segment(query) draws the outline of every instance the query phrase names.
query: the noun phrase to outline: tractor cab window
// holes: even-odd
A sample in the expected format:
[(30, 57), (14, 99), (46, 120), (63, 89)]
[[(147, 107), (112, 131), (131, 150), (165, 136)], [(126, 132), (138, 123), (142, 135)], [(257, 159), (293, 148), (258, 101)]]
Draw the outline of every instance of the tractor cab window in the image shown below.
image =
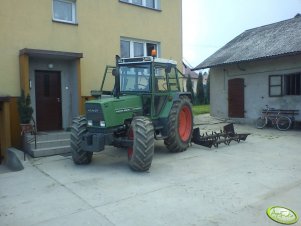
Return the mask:
[(134, 64), (130, 65), (124, 65), (126, 66), (121, 65), (120, 68), (120, 91), (123, 92), (149, 92), (150, 90), (150, 64)]
[(156, 66), (154, 70), (155, 76), (155, 91), (166, 91), (167, 89), (167, 81), (165, 71), (165, 67), (157, 66)]
[(167, 67), (167, 65), (157, 65), (154, 70), (155, 76), (155, 90), (161, 92), (167, 91), (169, 89), (172, 91), (176, 91), (178, 90), (178, 86), (176, 74), (176, 68), (174, 67)]

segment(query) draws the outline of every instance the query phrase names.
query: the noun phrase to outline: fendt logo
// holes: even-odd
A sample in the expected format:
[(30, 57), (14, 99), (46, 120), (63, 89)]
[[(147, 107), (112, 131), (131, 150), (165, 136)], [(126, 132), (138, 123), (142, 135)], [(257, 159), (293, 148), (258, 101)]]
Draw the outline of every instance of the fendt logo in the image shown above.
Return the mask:
[(266, 212), (269, 217), (270, 218), (275, 221), (279, 223), (288, 225), (296, 223), (298, 221), (298, 217), (296, 213), (293, 211), (287, 208), (278, 206), (274, 206), (269, 208), (268, 208)]
[(90, 113), (98, 113), (99, 111), (99, 109), (95, 109), (91, 108), (92, 109), (87, 109), (87, 112)]

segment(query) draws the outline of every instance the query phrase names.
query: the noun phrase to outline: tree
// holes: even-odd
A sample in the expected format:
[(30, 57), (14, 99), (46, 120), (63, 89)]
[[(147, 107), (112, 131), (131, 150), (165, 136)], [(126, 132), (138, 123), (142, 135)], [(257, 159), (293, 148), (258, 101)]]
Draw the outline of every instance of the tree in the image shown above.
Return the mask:
[(187, 92), (190, 92), (192, 96), (192, 103), (194, 103), (194, 98), (195, 100), (194, 95), (193, 86), (190, 74), (189, 73), (187, 79), (186, 84), (186, 88)]
[(197, 84), (197, 88), (196, 92), (197, 91), (195, 100), (196, 104), (204, 104), (205, 102), (205, 96), (203, 82), (203, 76), (201, 72), (200, 71), (198, 78)]
[(206, 104), (210, 104), (210, 75), (209, 73), (207, 80), (206, 88), (207, 86), (206, 91), (206, 98), (204, 99), (206, 99), (205, 103), (206, 101)]

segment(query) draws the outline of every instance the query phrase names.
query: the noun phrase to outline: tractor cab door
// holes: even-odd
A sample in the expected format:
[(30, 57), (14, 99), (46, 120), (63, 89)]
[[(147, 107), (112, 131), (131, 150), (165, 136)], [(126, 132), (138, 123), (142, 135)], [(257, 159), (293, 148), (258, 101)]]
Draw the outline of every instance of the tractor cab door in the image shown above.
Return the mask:
[(153, 112), (152, 112), (154, 116), (158, 116), (160, 114), (168, 100), (168, 97), (171, 91), (178, 91), (178, 85), (177, 73), (176, 68), (171, 66), (170, 64), (158, 64), (154, 66), (154, 91), (153, 104), (154, 108)]

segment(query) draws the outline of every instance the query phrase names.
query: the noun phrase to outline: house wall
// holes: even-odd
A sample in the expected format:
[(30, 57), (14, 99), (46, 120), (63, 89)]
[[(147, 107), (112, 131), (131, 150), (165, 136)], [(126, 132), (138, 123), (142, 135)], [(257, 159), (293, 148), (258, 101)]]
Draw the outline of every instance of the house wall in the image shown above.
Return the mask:
[[(293, 96), (269, 97), (269, 75), (287, 74), (297, 72), (301, 72), (301, 56), (292, 56), (290, 57), (286, 57), (270, 60), (264, 60), (256, 62), (244, 63), (243, 64), (220, 67), (210, 69), (210, 87), (211, 115), (223, 118), (228, 118), (228, 80), (236, 78), (243, 78), (245, 86), (245, 118), (240, 120), (245, 122), (252, 123), (258, 118), (262, 110), (267, 104), (271, 107), (281, 109), (295, 109), (299, 110), (301, 114), (301, 96)], [(301, 121), (301, 115), (300, 115), (296, 116), (296, 120)]]
[[(35, 68), (47, 69), (47, 64), (51, 63), (56, 66), (51, 70), (59, 70), (63, 75), (62, 85), (63, 95), (63, 127), (67, 128), (72, 117), (66, 114), (71, 113), (83, 113), (83, 104), (85, 100), (90, 98), (90, 90), (99, 89), (105, 66), (115, 64), (115, 55), (120, 53), (120, 38), (127, 38), (160, 43), (159, 53), (161, 57), (175, 59), (178, 63), (182, 62), (182, 0), (175, 0), (171, 1), (160, 0), (160, 10), (154, 10), (123, 3), (118, 0), (94, 0), (84, 1), (76, 0), (77, 16), (77, 25), (56, 22), (52, 21), (52, 0), (1, 0), (0, 7), (0, 47), (1, 51), (0, 60), (0, 96), (11, 96), (10, 107), (11, 111), (11, 138), (13, 146), (18, 146), (20, 142), (19, 120), (16, 105), (16, 97), (20, 95), (20, 70), (26, 70), (22, 73), (29, 74), (29, 79), (33, 79)], [(57, 62), (52, 60), (40, 59), (30, 56), (28, 69), (26, 62), (24, 68), (20, 68), (19, 61), (19, 51), (25, 48), (31, 49), (78, 53), (83, 53), (83, 59), (69, 63)], [(67, 94), (66, 85), (71, 78), (73, 81), (70, 87), (74, 91), (73, 95), (80, 93), (81, 97), (77, 102), (72, 99), (72, 95)], [(74, 79), (77, 72), (79, 76), (78, 83)], [(72, 111), (68, 111), (66, 107), (72, 105)], [(80, 92), (76, 91), (76, 86), (80, 87)], [(31, 91), (33, 101), (35, 93)], [(28, 58), (21, 56), (21, 61)], [(67, 74), (73, 74), (69, 78)]]
[(81, 61), (82, 89), (82, 94), (86, 96), (90, 95), (90, 90), (99, 88), (102, 75), (106, 64), (114, 65), (114, 59), (115, 55), (120, 53), (120, 38), (125, 37), (151, 41), (155, 41), (160, 43), (161, 56), (167, 58), (171, 58), (181, 63), (182, 55), (182, 25), (181, 0), (174, 0), (171, 5), (169, 1), (161, 0), (161, 11), (157, 10), (153, 10), (122, 3), (117, 0), (102, 0), (76, 1), (77, 7), (77, 15), (78, 25), (73, 25), (55, 22), (52, 21), (52, 1), (28, 0), (24, 1), (14, 0), (2, 0), (0, 9), (1, 13), (0, 24), (0, 45), (1, 49), (0, 64), (1, 71), (0, 73), (1, 95), (5, 95), (16, 96), (20, 95), (19, 66), (19, 50), (24, 48), (50, 50), (72, 52), (82, 52), (84, 57)]

